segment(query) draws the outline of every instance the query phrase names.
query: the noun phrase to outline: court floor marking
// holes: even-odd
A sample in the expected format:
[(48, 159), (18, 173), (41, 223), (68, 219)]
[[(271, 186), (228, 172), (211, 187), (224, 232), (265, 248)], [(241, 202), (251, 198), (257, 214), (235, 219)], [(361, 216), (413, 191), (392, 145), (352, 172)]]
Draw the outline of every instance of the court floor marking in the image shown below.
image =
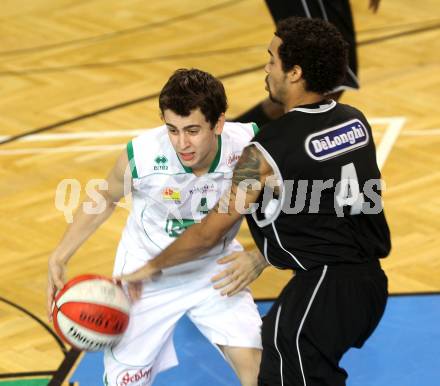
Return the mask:
[(72, 146), (65, 146), (57, 148), (48, 148), (44, 147), (38, 148), (9, 149), (5, 150), (0, 150), (0, 155), (12, 155), (35, 154), (39, 154), (46, 153), (44, 154), (55, 153), (85, 152), (102, 151), (108, 151), (121, 150), (127, 145), (125, 144), (104, 145)]
[[(63, 140), (107, 138), (131, 137), (139, 135), (150, 129), (137, 129), (135, 130), (103, 131), (90, 131), (78, 133), (37, 134), (25, 137), (18, 140), (20, 142), (32, 142), (59, 141)], [(382, 138), (377, 148), (377, 161), (380, 169), (382, 168), (394, 144), (401, 132), (406, 120), (404, 117), (383, 117), (379, 118), (373, 118), (369, 120), (372, 125), (387, 125)], [(110, 151), (121, 150), (127, 145), (123, 144), (99, 145), (69, 146), (55, 147), (42, 147), (11, 149), (4, 149), (0, 150), (0, 155), (48, 154), (76, 152)], [(431, 130), (424, 130), (424, 135), (432, 133), (437, 134), (440, 130), (435, 129)], [(420, 135), (416, 129), (411, 131)], [(3, 136), (0, 140), (7, 137)]]
[(387, 127), (378, 146), (376, 150), (377, 162), (380, 171), (382, 169), (388, 157), (407, 119), (403, 117), (390, 117), (388, 118), (374, 118), (370, 120), (371, 125), (378, 124), (386, 124)]
[[(107, 138), (126, 137), (135, 136), (139, 135), (151, 129), (144, 129), (129, 130), (109, 131), (87, 131), (76, 133), (66, 133), (44, 134), (34, 134), (18, 139), (17, 142), (38, 142), (55, 141), (73, 139), (84, 139)], [(0, 141), (5, 139), (10, 138), (10, 136), (0, 136)]]

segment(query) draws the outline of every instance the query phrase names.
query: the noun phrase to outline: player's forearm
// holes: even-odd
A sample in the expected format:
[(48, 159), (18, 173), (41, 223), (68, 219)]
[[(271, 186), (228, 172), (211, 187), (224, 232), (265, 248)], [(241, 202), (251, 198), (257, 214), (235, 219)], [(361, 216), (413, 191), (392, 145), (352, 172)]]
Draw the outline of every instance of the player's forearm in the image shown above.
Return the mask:
[(134, 272), (122, 276), (121, 279), (130, 282), (140, 281), (151, 277), (163, 269), (188, 262), (207, 254), (214, 246), (218, 244), (235, 223), (240, 220), (241, 216), (237, 214), (234, 216), (227, 214), (220, 214), (213, 211), (204, 218), (201, 223), (193, 225), (188, 229), (174, 242), (148, 263)]
[(58, 245), (52, 254), (50, 258), (66, 264), (70, 258), (76, 251), (99, 227), (103, 223), (107, 220), (114, 211), (115, 205), (113, 202), (107, 200), (105, 208), (103, 211), (97, 214), (90, 214), (83, 212), (82, 204), (75, 214), (72, 223), (68, 225), (66, 231)]
[(184, 232), (180, 237), (151, 261), (152, 265), (156, 271), (194, 260), (204, 255), (218, 243), (224, 235), (224, 232), (209, 233), (208, 228), (204, 222), (195, 224)]

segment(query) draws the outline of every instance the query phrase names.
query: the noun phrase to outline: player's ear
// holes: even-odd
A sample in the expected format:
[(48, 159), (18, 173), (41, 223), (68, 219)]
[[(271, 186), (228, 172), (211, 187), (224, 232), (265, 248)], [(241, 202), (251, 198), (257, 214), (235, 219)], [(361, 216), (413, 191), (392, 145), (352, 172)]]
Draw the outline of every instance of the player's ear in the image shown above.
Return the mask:
[(302, 77), (302, 68), (298, 65), (294, 65), (292, 69), (287, 72), (287, 76), (289, 80), (291, 83), (295, 83), (299, 81)]
[(226, 114), (222, 113), (219, 118), (214, 128), (215, 133), (216, 135), (220, 135), (222, 133), (225, 122), (225, 115)]

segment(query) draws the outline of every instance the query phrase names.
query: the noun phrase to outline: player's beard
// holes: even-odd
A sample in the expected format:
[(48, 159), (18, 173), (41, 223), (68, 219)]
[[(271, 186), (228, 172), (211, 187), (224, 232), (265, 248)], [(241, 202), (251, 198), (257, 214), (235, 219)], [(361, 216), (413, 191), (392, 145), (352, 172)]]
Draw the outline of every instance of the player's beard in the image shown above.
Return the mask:
[(265, 79), (266, 87), (267, 92), (268, 90), (269, 95), (269, 99), (273, 102), (277, 104), (281, 104), (282, 106), (282, 102), (274, 96), (271, 90), (268, 80), (269, 75), (267, 75)]

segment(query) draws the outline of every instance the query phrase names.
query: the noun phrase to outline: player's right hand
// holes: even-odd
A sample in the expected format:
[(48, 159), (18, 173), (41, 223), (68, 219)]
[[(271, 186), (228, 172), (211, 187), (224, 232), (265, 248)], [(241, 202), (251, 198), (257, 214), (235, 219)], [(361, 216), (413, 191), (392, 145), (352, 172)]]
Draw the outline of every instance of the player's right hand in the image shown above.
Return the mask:
[(58, 261), (55, 257), (51, 256), (49, 259), (48, 269), (47, 290), (47, 314), (49, 321), (52, 321), (52, 307), (55, 296), (57, 291), (62, 289), (64, 285), (65, 281), (65, 273), (66, 267), (65, 263)]
[(211, 281), (215, 283), (213, 288), (221, 290), (221, 295), (226, 296), (232, 296), (246, 288), (249, 284), (255, 280), (268, 265), (265, 259), (257, 249), (254, 250), (237, 252), (221, 258), (217, 260), (217, 263), (225, 265), (225, 269), (211, 278)]
[(137, 281), (139, 282), (128, 282), (127, 285), (127, 289), (131, 302), (133, 303), (139, 300), (142, 294), (143, 285), (142, 281)]

